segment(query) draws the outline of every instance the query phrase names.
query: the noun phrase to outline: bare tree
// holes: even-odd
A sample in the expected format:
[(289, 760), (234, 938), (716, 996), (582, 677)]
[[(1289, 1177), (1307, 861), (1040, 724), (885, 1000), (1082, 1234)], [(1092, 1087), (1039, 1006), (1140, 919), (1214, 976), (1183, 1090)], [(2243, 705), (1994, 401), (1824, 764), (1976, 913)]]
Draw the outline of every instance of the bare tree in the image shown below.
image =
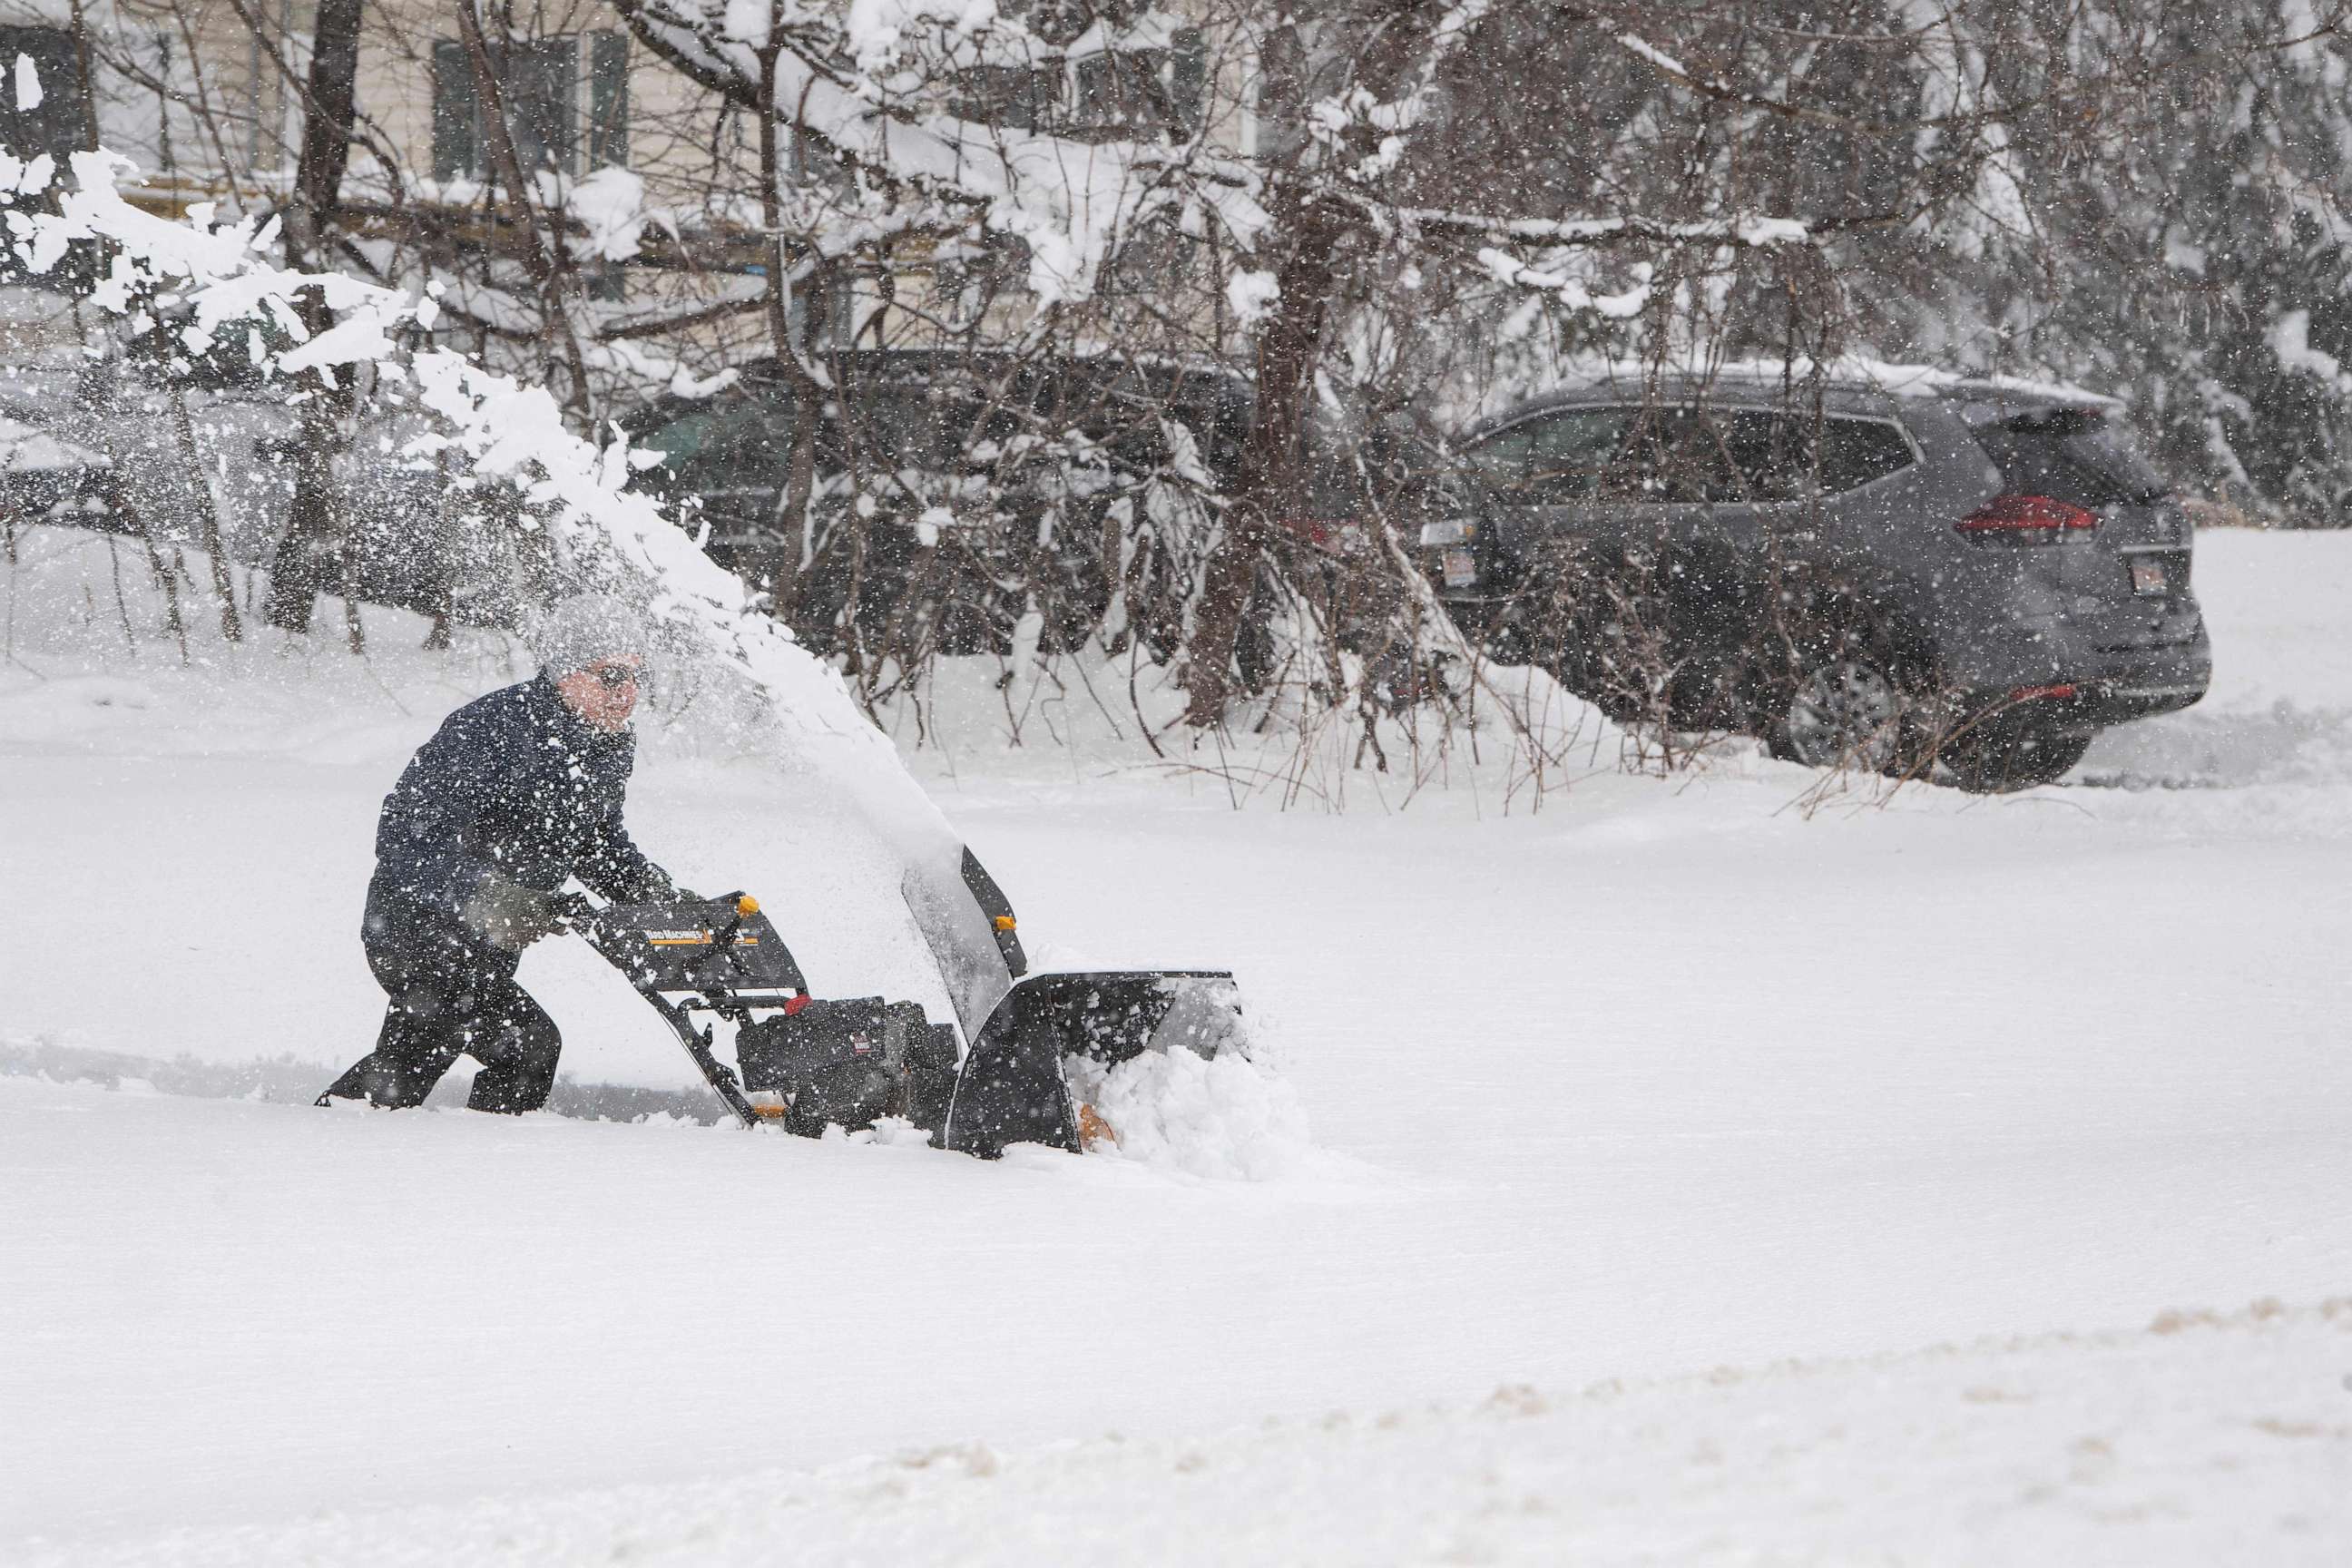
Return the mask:
[[(331, 264), (327, 237), (340, 216), (340, 199), (355, 124), (357, 65), (364, 8), (362, 0), (321, 0), (314, 25), (299, 160), (283, 233), (289, 266), (316, 271)], [(269, 624), (296, 633), (309, 630), (316, 597), (338, 557), (344, 532), (339, 518), (334, 465), (348, 441), (345, 432), (355, 405), (356, 374), (349, 371), (339, 376), (325, 372), (301, 408), (299, 440), (293, 454), (294, 489), (287, 529), (276, 551), (264, 616)], [(315, 335), (331, 323), (323, 296), (313, 290), (303, 306), (307, 328)], [(362, 626), (353, 605), (347, 626), (354, 652), (359, 651)]]

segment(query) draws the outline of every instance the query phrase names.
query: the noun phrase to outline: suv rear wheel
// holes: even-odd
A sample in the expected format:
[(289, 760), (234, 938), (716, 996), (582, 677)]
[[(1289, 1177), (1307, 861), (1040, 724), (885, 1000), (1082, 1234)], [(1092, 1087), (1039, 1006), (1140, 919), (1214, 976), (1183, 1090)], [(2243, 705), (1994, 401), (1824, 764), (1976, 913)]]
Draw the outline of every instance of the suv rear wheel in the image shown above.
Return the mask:
[(1906, 772), (1917, 753), (1918, 718), (1926, 710), (1925, 665), (1891, 619), (1864, 594), (1845, 584), (1800, 579), (1788, 583), (1778, 596), (1779, 620), (1769, 630), (1754, 668), (1749, 701), (1772, 755), (1807, 766), (1896, 773)]
[(1775, 730), (1776, 752), (1802, 764), (1818, 767), (1852, 766), (1870, 772), (1888, 772), (1901, 760), (1906, 703), (1892, 677), (1884, 669), (1862, 659), (1843, 658), (1819, 664), (1802, 677), (1789, 693)]
[(2076, 766), (2086, 752), (2095, 734), (2063, 732), (2042, 723), (2009, 715), (1996, 715), (1958, 730), (1942, 744), (1937, 757), (1958, 788), (1975, 794), (2006, 793), (2054, 782)]

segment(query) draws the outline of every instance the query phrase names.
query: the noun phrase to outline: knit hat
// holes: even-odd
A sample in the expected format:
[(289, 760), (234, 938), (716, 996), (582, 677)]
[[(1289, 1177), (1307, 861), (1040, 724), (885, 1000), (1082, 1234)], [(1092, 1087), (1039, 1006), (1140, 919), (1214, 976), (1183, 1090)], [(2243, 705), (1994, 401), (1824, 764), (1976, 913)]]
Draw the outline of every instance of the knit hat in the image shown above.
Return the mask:
[(604, 661), (647, 654), (653, 637), (643, 616), (628, 603), (612, 595), (585, 594), (561, 599), (544, 617), (533, 640), (542, 674), (557, 679)]

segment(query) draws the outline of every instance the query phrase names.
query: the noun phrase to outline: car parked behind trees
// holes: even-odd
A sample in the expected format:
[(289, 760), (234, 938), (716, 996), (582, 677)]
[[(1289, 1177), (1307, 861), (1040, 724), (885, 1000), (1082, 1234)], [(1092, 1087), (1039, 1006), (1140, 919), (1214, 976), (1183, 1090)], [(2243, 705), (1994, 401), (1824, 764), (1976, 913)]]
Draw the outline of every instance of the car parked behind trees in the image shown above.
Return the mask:
[(1788, 759), (1913, 774), (1935, 770), (1966, 789), (1998, 790), (2055, 779), (2076, 763), (2101, 728), (2195, 703), (2210, 683), (2210, 647), (2190, 582), (2192, 525), (2170, 484), (2130, 447), (2113, 402), (2064, 389), (1949, 377), (1791, 381), (1776, 368), (1698, 381), (1598, 383), (1519, 405), (1465, 432), (1459, 494), (1420, 531), (1423, 562), (1457, 621), (1502, 659), (1539, 663), (1616, 716), (1676, 730), (1755, 732)]
[[(1011, 652), (1032, 614), (1039, 648), (1066, 652), (1095, 634), (1139, 637), (1164, 654), (1177, 647), (1183, 584), (1192, 579), (1218, 495), (1230, 482), (1250, 405), (1247, 384), (1224, 373), (1103, 358), (864, 350), (824, 357), (833, 385), (821, 391), (795, 366), (762, 361), (714, 395), (663, 397), (627, 422), (634, 440), (662, 458), (638, 483), (698, 509), (709, 552), (765, 590), (776, 613), (814, 649), (840, 656), (869, 684), (885, 667), (909, 672), (934, 656)], [(808, 504), (793, 508), (795, 462)]]

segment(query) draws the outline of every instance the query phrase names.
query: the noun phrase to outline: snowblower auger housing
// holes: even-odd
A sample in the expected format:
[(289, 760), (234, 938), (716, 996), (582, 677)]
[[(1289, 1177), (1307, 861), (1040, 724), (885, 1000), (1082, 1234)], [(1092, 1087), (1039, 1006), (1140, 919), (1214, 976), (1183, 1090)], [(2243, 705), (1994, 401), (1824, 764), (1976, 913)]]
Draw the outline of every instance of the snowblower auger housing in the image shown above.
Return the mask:
[(1033, 1142), (1076, 1152), (1083, 1147), (1078, 1121), (1063, 1065), (1066, 1056), (1090, 1057), (1114, 1066), (1150, 1049), (1184, 1048), (1207, 1058), (1244, 1045), (1237, 990), (1229, 973), (1210, 971), (1035, 973), (1018, 982), (992, 1013), (961, 1065), (940, 1141), (945, 1147), (994, 1159), (1012, 1142)]
[[(920, 1005), (875, 997), (816, 1000), (776, 929), (747, 896), (709, 900), (608, 906), (580, 929), (666, 1020), (714, 1091), (748, 1127), (780, 1121), (788, 1131), (816, 1137), (831, 1123), (854, 1130), (896, 1115), (931, 1133), (940, 1146), (991, 1159), (1014, 1142), (1034, 1142), (1078, 1152), (1084, 1145), (1063, 1065), (1066, 1056), (1086, 1056), (1114, 1066), (1147, 1050), (1184, 1048), (1204, 1057), (1244, 1048), (1237, 992), (1226, 971), (1164, 971), (1034, 974), (1015, 981), (990, 1013), (970, 1049), (961, 1048), (957, 1025), (930, 1023)], [(714, 1053), (714, 1029), (695, 1020), (703, 1012), (735, 1024), (735, 1067)]]

